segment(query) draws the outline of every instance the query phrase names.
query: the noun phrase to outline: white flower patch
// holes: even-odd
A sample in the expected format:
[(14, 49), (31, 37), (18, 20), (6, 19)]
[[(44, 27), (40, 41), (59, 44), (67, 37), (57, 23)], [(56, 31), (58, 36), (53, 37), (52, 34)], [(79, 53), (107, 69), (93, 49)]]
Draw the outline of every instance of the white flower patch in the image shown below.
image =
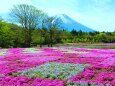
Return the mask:
[(90, 52), (82, 51), (78, 51), (72, 50), (68, 50), (65, 52), (63, 53), (70, 53), (81, 54), (86, 54)]
[(0, 56), (3, 56), (7, 54), (8, 53), (7, 49), (1, 49), (0, 52)]
[(12, 74), (15, 76), (22, 76), (37, 77), (44, 78), (55, 79), (59, 79), (66, 80), (78, 74), (79, 74), (79, 73), (84, 71), (84, 68), (88, 67), (90, 65), (86, 64), (77, 64), (67, 63), (63, 63), (49, 62), (51, 63), (47, 63), (37, 67), (33, 68), (23, 71), (22, 71), (18, 73)]
[(79, 51), (71, 50), (71, 48), (58, 48), (53, 51), (59, 51), (63, 53), (69, 53), (82, 54), (86, 54), (90, 52), (83, 51)]
[(42, 50), (34, 48), (25, 48), (23, 51), (23, 53), (39, 53), (44, 52)]
[(68, 50), (65, 48), (55, 48), (54, 51), (66, 52)]
[(0, 78), (3, 77), (5, 76), (2, 74), (0, 74)]

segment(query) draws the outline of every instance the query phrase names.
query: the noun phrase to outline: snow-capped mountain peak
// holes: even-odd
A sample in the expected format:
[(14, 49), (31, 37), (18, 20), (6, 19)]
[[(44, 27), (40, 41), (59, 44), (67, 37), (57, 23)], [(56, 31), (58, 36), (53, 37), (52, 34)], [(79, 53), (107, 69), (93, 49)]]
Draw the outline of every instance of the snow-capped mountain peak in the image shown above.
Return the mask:
[(77, 31), (82, 30), (80, 31), (87, 32), (91, 32), (96, 31), (86, 26), (81, 24), (70, 17), (64, 14), (58, 14), (60, 15), (56, 15), (57, 20), (58, 18), (61, 19), (62, 22), (60, 26), (61, 28), (66, 29), (70, 31), (74, 30), (73, 29)]

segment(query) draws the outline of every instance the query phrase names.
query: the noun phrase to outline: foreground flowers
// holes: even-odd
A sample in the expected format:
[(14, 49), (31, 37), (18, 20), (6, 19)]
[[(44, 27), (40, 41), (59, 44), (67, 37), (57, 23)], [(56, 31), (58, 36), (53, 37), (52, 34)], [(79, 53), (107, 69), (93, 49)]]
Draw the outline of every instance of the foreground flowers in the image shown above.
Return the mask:
[(11, 76), (7, 76), (3, 78), (0, 78), (0, 86), (64, 86), (65, 84), (65, 82), (61, 80), (54, 80), (46, 79), (36, 78), (32, 78), (21, 76), (15, 77)]
[(0, 49), (0, 86), (87, 86), (91, 85), (94, 86), (98, 86), (96, 85), (102, 86), (106, 85), (113, 86), (115, 85), (115, 50), (109, 49), (96, 49), (78, 48), (12, 48), (8, 49)]

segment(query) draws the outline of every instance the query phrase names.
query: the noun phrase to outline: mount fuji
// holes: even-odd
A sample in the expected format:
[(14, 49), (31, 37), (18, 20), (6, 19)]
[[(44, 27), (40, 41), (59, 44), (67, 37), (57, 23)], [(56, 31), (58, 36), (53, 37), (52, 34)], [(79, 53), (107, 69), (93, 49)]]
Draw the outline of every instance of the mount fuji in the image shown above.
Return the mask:
[(94, 32), (96, 30), (93, 30), (93, 29), (81, 24), (68, 16), (64, 14), (58, 14), (60, 15), (56, 15), (56, 18), (61, 20), (60, 28), (65, 29), (69, 31), (72, 31), (73, 29), (77, 31), (81, 31), (80, 30), (84, 32)]

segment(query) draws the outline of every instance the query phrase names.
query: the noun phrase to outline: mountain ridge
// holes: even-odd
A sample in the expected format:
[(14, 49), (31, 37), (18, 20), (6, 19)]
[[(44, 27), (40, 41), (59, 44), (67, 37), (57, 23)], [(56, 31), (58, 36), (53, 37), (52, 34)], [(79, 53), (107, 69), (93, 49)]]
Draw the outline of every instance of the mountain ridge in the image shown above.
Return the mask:
[(64, 14), (60, 14), (56, 15), (57, 19), (59, 19), (63, 22), (60, 24), (60, 28), (67, 29), (65, 30), (72, 31), (73, 29), (77, 31), (78, 31), (82, 30), (80, 31), (87, 32), (94, 32), (96, 30), (93, 30), (93, 29), (86, 26), (76, 21), (70, 17)]

